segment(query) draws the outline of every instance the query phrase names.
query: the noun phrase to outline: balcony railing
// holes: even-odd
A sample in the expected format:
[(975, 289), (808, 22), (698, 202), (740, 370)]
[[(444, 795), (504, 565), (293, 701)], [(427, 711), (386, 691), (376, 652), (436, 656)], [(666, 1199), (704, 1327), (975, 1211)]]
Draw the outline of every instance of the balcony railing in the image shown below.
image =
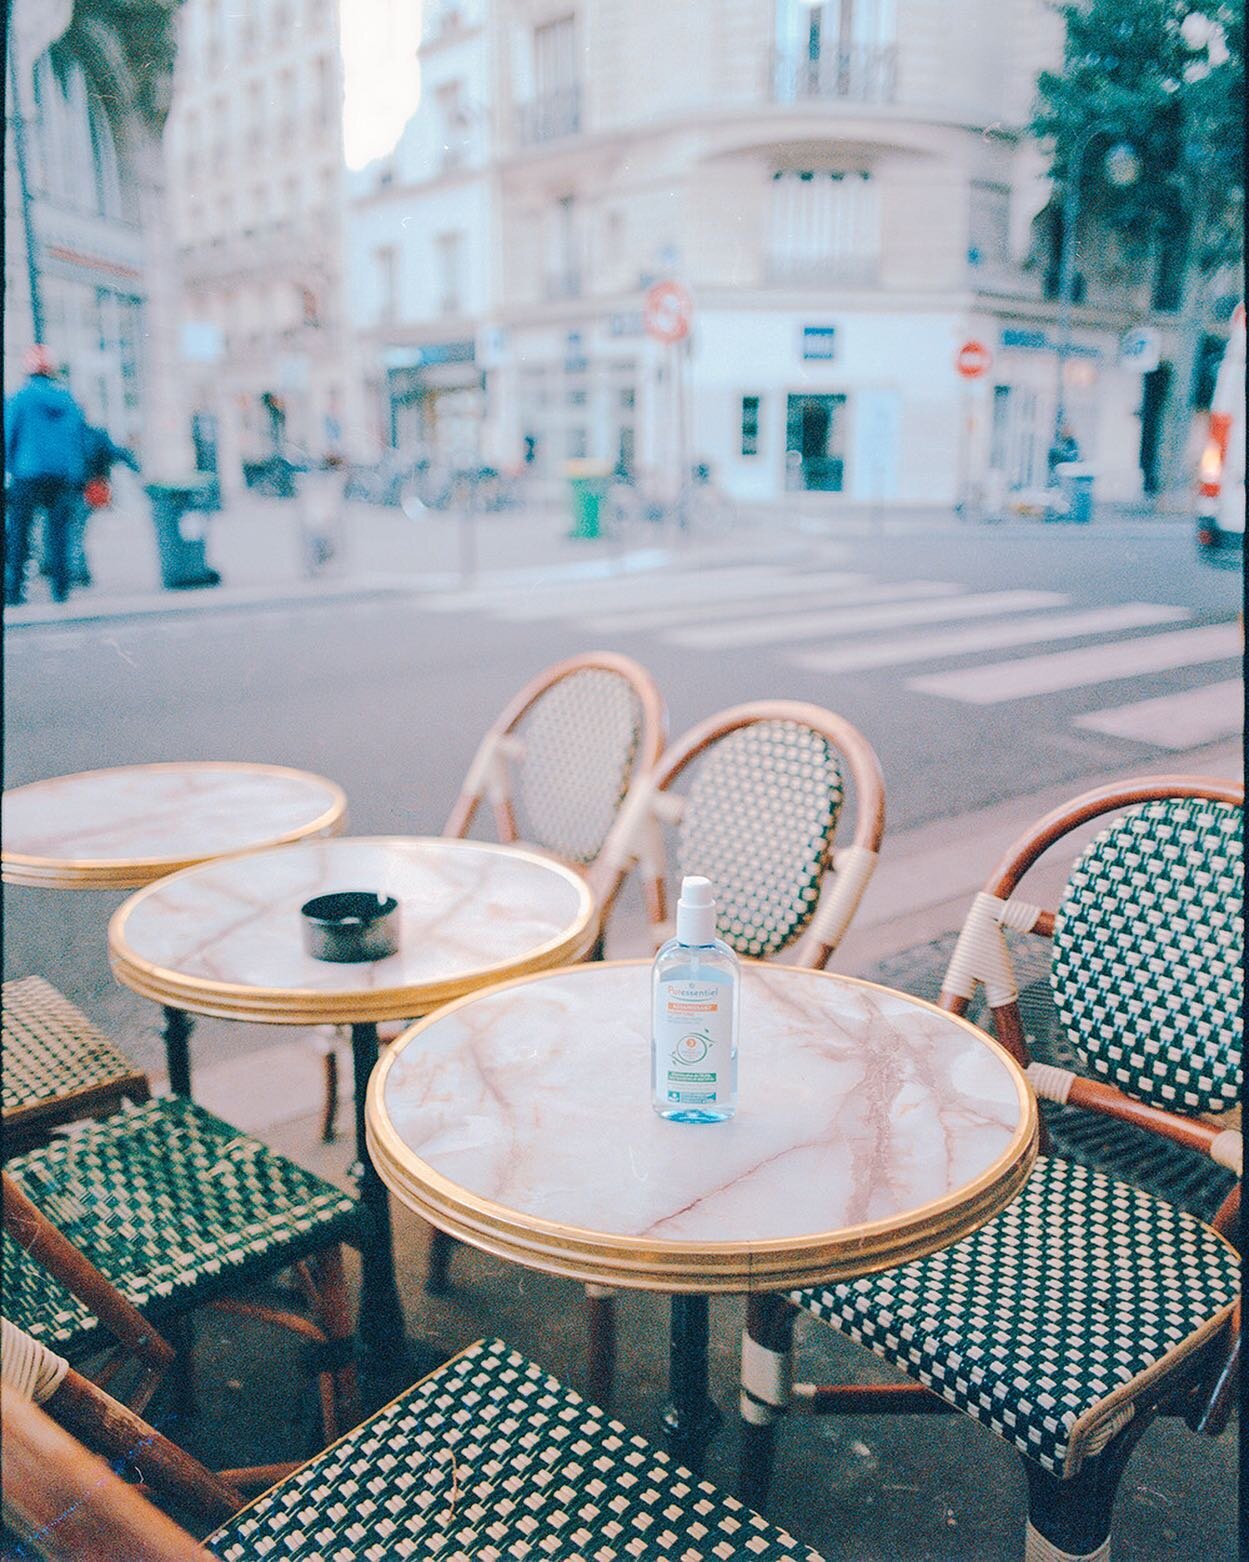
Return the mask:
[(880, 282), (880, 258), (878, 254), (813, 257), (805, 257), (771, 254), (765, 259), (765, 278), (769, 285), (800, 288), (835, 287), (874, 287)]
[(517, 135), (520, 142), (527, 145), (548, 142), (576, 134), (581, 128), (581, 91), (579, 85), (573, 85), (547, 93), (517, 106)]
[(813, 59), (804, 54), (776, 53), (772, 62), (772, 87), (774, 99), (778, 102), (824, 99), (873, 104), (887, 104), (895, 101), (897, 78), (897, 46), (861, 45), (842, 50), (829, 49)]

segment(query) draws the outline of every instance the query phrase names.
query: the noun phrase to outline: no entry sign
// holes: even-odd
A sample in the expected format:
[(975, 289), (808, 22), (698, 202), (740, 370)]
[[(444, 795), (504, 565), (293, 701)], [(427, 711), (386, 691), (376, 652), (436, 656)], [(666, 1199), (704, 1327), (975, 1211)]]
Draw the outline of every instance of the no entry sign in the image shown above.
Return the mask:
[(986, 345), (975, 339), (965, 342), (960, 348), (956, 357), (955, 364), (958, 374), (965, 379), (974, 379), (986, 374), (992, 363), (992, 354)]
[(683, 340), (689, 333), (692, 319), (693, 305), (689, 292), (679, 283), (670, 280), (656, 283), (649, 288), (645, 296), (643, 313), (645, 329), (655, 339), (670, 344)]

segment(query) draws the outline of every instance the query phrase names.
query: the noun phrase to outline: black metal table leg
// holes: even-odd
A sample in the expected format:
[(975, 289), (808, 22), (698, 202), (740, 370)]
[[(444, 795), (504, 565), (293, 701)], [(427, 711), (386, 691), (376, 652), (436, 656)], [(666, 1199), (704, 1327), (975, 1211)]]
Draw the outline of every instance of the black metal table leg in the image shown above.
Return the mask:
[(672, 1456), (696, 1474), (701, 1473), (706, 1448), (720, 1420), (720, 1413), (708, 1393), (708, 1297), (699, 1295), (674, 1295), (671, 1299), (670, 1330), (670, 1398), (662, 1417), (665, 1440)]
[(164, 1038), (167, 1060), (167, 1068), (171, 1091), (176, 1094), (191, 1098), (191, 1078), (189, 1042), (193, 1029), (193, 1018), (185, 1011), (165, 1005), (164, 1010)]

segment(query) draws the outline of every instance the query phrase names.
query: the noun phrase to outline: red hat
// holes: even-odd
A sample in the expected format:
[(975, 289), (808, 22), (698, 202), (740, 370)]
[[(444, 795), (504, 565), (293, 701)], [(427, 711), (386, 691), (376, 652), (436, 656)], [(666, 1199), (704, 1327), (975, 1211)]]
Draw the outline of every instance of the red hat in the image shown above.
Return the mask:
[(27, 349), (24, 359), (26, 369), (29, 375), (54, 376), (55, 368), (51, 355), (46, 346), (40, 344), (36, 344)]

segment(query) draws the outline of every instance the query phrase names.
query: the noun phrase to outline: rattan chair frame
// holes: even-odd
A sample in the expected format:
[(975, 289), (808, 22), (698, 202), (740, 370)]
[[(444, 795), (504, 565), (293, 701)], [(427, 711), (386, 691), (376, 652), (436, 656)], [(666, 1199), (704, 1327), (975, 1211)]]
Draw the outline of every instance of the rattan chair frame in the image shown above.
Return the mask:
[[(640, 703), (642, 723), (637, 752), (614, 820), (595, 859), (588, 864), (574, 861), (532, 841), (523, 844), (553, 857), (586, 879), (595, 895), (599, 913), (599, 933), (589, 958), (601, 956), (603, 931), (619, 885), (605, 864), (614, 859), (628, 804), (660, 758), (668, 731), (664, 699), (650, 673), (634, 659), (614, 652), (591, 651), (557, 661), (531, 678), (504, 707), (483, 736), (441, 834), (458, 840), (468, 836), (485, 801), (489, 801), (496, 837), (501, 844), (521, 843), (515, 809), (508, 747), (523, 720), (555, 686), (583, 671), (598, 670), (622, 677)], [(337, 1051), (332, 1041), (322, 1046), (325, 1091), (322, 1124), (322, 1142), (333, 1142), (340, 1094)], [(432, 1294), (445, 1287), (449, 1241), (436, 1245), (431, 1261)], [(382, 1028), (381, 1040), (393, 1039), (399, 1029)]]
[[(879, 761), (868, 740), (852, 725), (836, 713), (807, 702), (772, 700), (746, 703), (720, 711), (691, 728), (668, 747), (631, 805), (604, 869), (609, 900), (614, 900), (631, 869), (641, 875), (644, 899), (657, 944), (667, 935), (668, 902), (666, 867), (658, 830), (664, 811), (663, 797), (698, 758), (732, 733), (765, 722), (787, 722), (806, 727), (823, 737), (838, 758), (846, 762), (854, 794), (855, 822), (849, 853), (833, 852), (836, 823), (829, 840), (820, 899), (810, 924), (791, 947), (797, 963), (815, 968), (826, 967), (859, 903), (879, 852), (885, 825), (885, 787)], [(825, 898), (838, 895), (839, 854), (842, 860), (844, 900), (829, 917)], [(827, 882), (830, 865), (834, 882)]]
[[(1192, 1429), (1215, 1436), (1225, 1428), (1237, 1398), (1240, 1357), (1239, 1301), (1230, 1322), (1153, 1383), (1135, 1403), (1132, 1418), (1066, 1481), (1025, 1458), (1029, 1492), (1030, 1543), (1039, 1557), (1104, 1554), (1118, 1482), (1137, 1440), (1156, 1416), (1181, 1416)], [(957, 1015), (966, 1014), (976, 984), (984, 985), (995, 1036), (1026, 1071), (1032, 1064), (1001, 926), (1053, 939), (1056, 913), (1014, 900), (1019, 884), (1042, 857), (1066, 836), (1101, 817), (1154, 801), (1194, 798), (1243, 807), (1244, 786), (1213, 778), (1166, 774), (1098, 787), (1056, 808), (1019, 836), (997, 863), (964, 926), (964, 936), (976, 916), (995, 915), (1006, 981), (995, 984), (956, 950), (939, 998), (940, 1006)], [(794, 1324), (800, 1311), (786, 1297), (768, 1295), (749, 1298), (742, 1354), (767, 1363), (775, 1391), (770, 1403), (747, 1390), (743, 1371), (741, 1481), (742, 1498), (756, 1506), (765, 1499), (773, 1468), (774, 1419), (792, 1399), (815, 1414), (960, 1414), (955, 1407), (919, 1383), (873, 1386), (792, 1384), (790, 1362)], [(1224, 1125), (1151, 1106), (1102, 1081), (1073, 1074), (1061, 1100), (1157, 1133), (1171, 1143), (1220, 1158), (1230, 1136)], [(1210, 1224), (1238, 1248), (1240, 1178)], [(1033, 1067), (1029, 1079), (1044, 1088), (1045, 1074)]]

